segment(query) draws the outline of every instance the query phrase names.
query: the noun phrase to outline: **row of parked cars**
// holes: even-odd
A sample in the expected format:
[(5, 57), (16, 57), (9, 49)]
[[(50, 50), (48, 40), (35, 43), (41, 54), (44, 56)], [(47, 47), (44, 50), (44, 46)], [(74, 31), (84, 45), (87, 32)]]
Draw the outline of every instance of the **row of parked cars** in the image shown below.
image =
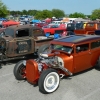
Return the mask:
[[(80, 34), (72, 35), (61, 37), (58, 39), (53, 39), (55, 38), (50, 36), (46, 37), (43, 30), (43, 29), (38, 27), (34, 27), (30, 25), (16, 25), (18, 26), (13, 26), (7, 27), (2, 36), (0, 36), (0, 61), (5, 61), (9, 60), (16, 59), (23, 56), (27, 57), (27, 56), (36, 52), (37, 52), (38, 56), (38, 58), (36, 59), (22, 60), (17, 63), (14, 67), (14, 68), (13, 72), (16, 79), (19, 80), (27, 80), (29, 83), (34, 84), (38, 84), (40, 92), (45, 93), (51, 93), (55, 91), (59, 87), (60, 83), (60, 78), (62, 78), (65, 76), (71, 76), (74, 74), (90, 68), (93, 67), (98, 66), (98, 69), (100, 69), (100, 36), (98, 35), (82, 34), (84, 33)], [(69, 30), (72, 32), (74, 32), (74, 30)], [(89, 31), (88, 33), (93, 33)], [(69, 26), (72, 25), (74, 24), (70, 24)], [(71, 27), (68, 29), (72, 29)]]
[(43, 29), (45, 34), (48, 33), (51, 35), (54, 35), (55, 33), (62, 34), (64, 32), (69, 33), (69, 31), (74, 32), (76, 34), (96, 34), (94, 33), (99, 34), (97, 33), (99, 29), (100, 31), (100, 23), (98, 22), (86, 22), (88, 23), (84, 22), (80, 22), (80, 23), (75, 22), (73, 23), (67, 23), (66, 25), (62, 23), (60, 24), (51, 24), (53, 23), (46, 25), (47, 24), (42, 24), (41, 22), (42, 26), (38, 26), (40, 25), (40, 23), (36, 23), (35, 26), (40, 27)]

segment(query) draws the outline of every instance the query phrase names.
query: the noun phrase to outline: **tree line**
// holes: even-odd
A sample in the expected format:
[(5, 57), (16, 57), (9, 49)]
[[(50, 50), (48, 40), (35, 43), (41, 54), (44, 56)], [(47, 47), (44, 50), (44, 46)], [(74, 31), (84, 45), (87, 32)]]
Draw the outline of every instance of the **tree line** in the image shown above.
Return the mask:
[(29, 15), (33, 16), (37, 19), (42, 19), (54, 17), (59, 18), (65, 17), (76, 18), (88, 18), (93, 20), (98, 19), (100, 19), (100, 8), (98, 9), (93, 10), (91, 13), (91, 15), (85, 15), (84, 13), (78, 12), (73, 13), (69, 14), (64, 14), (66, 13), (62, 10), (58, 9), (46, 10), (48, 9), (42, 10), (25, 10), (25, 9), (21, 11), (10, 11), (6, 5), (1, 1), (3, 0), (0, 0), (0, 17), (5, 17), (9, 15), (15, 16), (24, 15)]

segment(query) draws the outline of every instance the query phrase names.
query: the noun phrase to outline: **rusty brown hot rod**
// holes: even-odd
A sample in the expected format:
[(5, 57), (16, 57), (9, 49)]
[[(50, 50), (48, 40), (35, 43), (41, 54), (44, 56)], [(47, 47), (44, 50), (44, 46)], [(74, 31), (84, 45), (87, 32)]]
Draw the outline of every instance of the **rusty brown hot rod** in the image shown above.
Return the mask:
[(5, 34), (1, 36), (1, 33), (0, 36), (0, 61), (6, 61), (19, 58), (25, 56), (30, 55), (28, 54), (32, 54), (38, 51), (38, 54), (43, 51), (47, 48), (50, 41), (54, 39), (52, 37), (48, 37), (48, 39), (44, 34), (43, 30), (41, 28), (30, 26), (32, 25), (13, 25), (15, 26), (10, 26), (5, 29), (6, 30), (2, 32), (5, 32), (2, 34)]
[(100, 36), (94, 35), (72, 35), (74, 36), (69, 36), (51, 41), (51, 43), (48, 51), (43, 52), (45, 53), (40, 53), (40, 57), (36, 59), (23, 60), (17, 63), (14, 68), (14, 75), (17, 80), (23, 80), (25, 79), (32, 84), (34, 84), (38, 83), (39, 89), (42, 93), (51, 93), (55, 91), (59, 86), (60, 82), (60, 78), (61, 78), (64, 76), (70, 76), (74, 74), (90, 68), (96, 66), (100, 69)]

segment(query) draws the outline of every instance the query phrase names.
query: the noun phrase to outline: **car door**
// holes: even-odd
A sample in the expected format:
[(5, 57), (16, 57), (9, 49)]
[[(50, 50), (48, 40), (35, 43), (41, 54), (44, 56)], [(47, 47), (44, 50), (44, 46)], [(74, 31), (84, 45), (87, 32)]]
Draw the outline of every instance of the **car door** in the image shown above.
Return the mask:
[(76, 45), (75, 50), (76, 48), (74, 58), (74, 73), (82, 71), (87, 69), (91, 67), (91, 51), (89, 49), (89, 43), (86, 44)]
[(15, 50), (15, 54), (16, 56), (21, 55), (30, 54), (32, 51), (32, 37), (30, 35), (30, 30), (27, 28), (24, 29), (16, 30), (15, 34), (16, 32), (15, 37), (16, 37), (15, 40), (15, 48), (14, 46)]

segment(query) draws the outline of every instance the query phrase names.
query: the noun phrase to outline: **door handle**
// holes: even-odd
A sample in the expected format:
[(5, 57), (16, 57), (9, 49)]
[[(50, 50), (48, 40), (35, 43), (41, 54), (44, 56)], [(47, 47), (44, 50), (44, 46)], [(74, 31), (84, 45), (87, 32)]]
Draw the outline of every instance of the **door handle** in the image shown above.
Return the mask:
[(88, 53), (91, 54), (91, 52)]

